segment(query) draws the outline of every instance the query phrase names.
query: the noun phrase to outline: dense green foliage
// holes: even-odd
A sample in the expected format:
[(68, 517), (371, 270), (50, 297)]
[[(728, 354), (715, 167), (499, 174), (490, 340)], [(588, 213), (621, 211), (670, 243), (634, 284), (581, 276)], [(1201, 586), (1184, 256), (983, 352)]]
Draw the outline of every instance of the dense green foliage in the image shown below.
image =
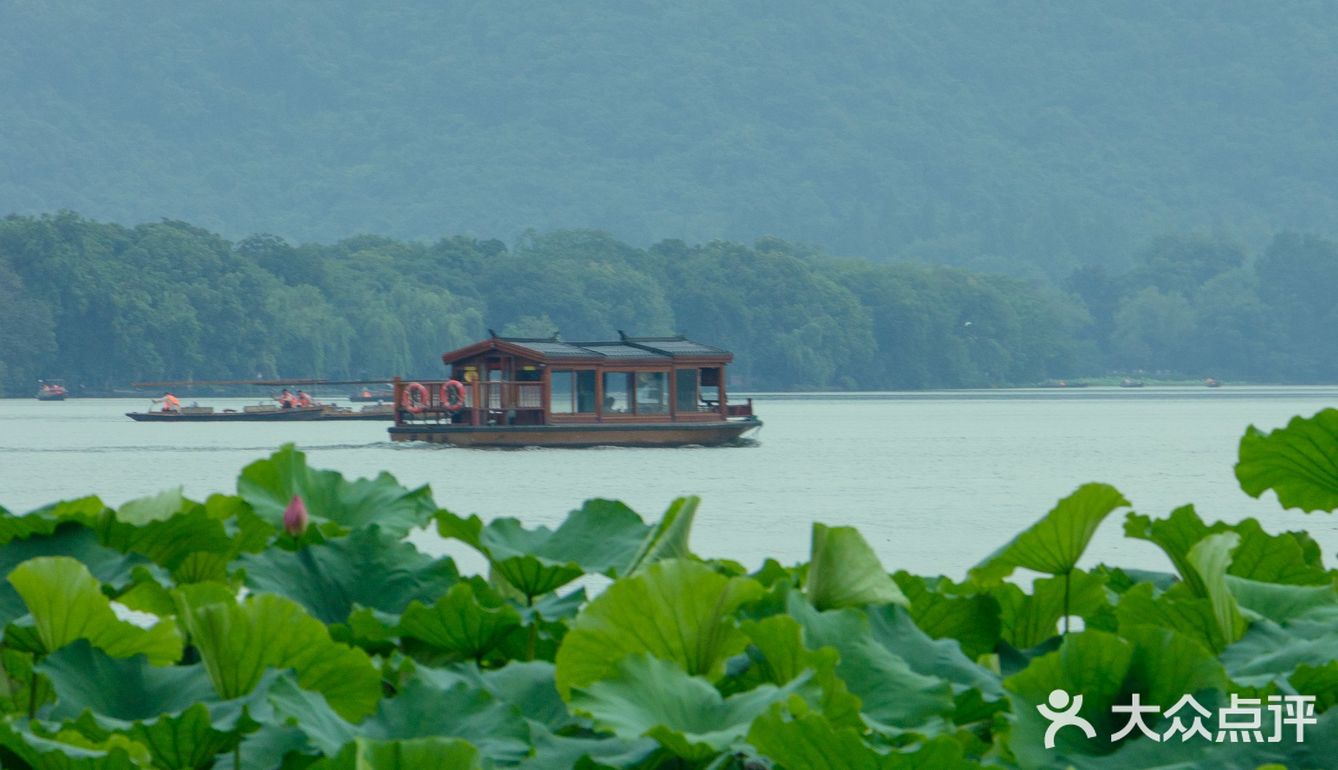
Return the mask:
[[(1267, 533), (1256, 520), (1207, 524), (1188, 505), (1159, 520), (1128, 511), (1125, 535), (1157, 544), (1176, 573), (1078, 566), (1093, 532), (1129, 501), (1108, 485), (1087, 483), (973, 569), (964, 581), (887, 572), (857, 530), (814, 524), (811, 561), (788, 567), (769, 560), (752, 573), (737, 563), (693, 557), (687, 541), (699, 501), (680, 498), (654, 526), (618, 502), (591, 499), (553, 531), (506, 518), (485, 522), (437, 508), (428, 488), (404, 489), (389, 475), (351, 481), (307, 466), (304, 454), (289, 446), (243, 469), (236, 493), (193, 502), (174, 489), (111, 509), (94, 496), (62, 502), (19, 516), (0, 510), (0, 764), (7, 768), (107, 770), (585, 768), (736, 770), (1050, 768), (1130, 770), (1147, 767), (1327, 768), (1338, 751), (1338, 572), (1325, 569), (1316, 543), (1304, 532)], [(1251, 495), (1274, 489), (1284, 504), (1331, 511), (1338, 505), (1338, 474), (1314, 459), (1338, 455), (1338, 411), (1329, 410), (1266, 435), (1251, 428), (1242, 442), (1237, 473)], [(1143, 721), (1167, 742), (1134, 735), (1110, 740), (1123, 723), (1112, 707), (1140, 700), (1166, 709), (1187, 694), (1206, 710), (1208, 735), (1226, 727), (1215, 712), (1237, 698), (1313, 696), (1313, 721), (1260, 724), (1269, 741), (1174, 740), (1178, 716), (1158, 712)], [(403, 538), (423, 525), (477, 550), (489, 563), (488, 577), (462, 575), (450, 558), (431, 558)], [(1085, 696), (1079, 714), (1098, 729), (1093, 740), (1069, 728), (1046, 750), (1041, 706), (1056, 688)], [(1026, 585), (1008, 579), (1019, 568), (1045, 575)]]
[(234, 243), (186, 223), (170, 221), (127, 228), (66, 214), (0, 219), (0, 391), (28, 395), (37, 378), (64, 378), (77, 388), (107, 389), (137, 380), (435, 375), (438, 354), (479, 339), (492, 327), (503, 333), (544, 336), (559, 330), (567, 340), (608, 339), (620, 328), (634, 334), (682, 333), (736, 352), (732, 373), (739, 387), (904, 389), (1012, 385), (1123, 373), (1301, 382), (1338, 379), (1338, 307), (1330, 299), (1338, 285), (1338, 244), (1313, 236), (1281, 234), (1258, 256), (1218, 237), (1163, 237), (1141, 250), (1127, 272), (1080, 268), (1060, 288), (958, 269), (827, 257), (815, 250), (767, 237), (748, 245), (718, 241), (696, 245), (666, 240), (642, 250), (593, 231), (529, 234), (513, 246), (458, 236), (428, 244), (361, 235), (330, 245), (291, 245), (276, 236), (256, 235)]
[(219, 7), (169, 2), (106, 4), (80, 0), (12, 1), (0, 13), (0, 211), (30, 214), (66, 208), (122, 223), (171, 218), (195, 222), (234, 240), (256, 231), (325, 242), (368, 231), (403, 239), (434, 239), (453, 232), (509, 241), (525, 229), (598, 228), (642, 247), (662, 238), (744, 241), (766, 234), (874, 258), (899, 257), (1062, 275), (1081, 262), (1121, 263), (1149, 234), (1217, 228), (1257, 248), (1283, 228), (1338, 235), (1338, 163), (1329, 128), (1338, 116), (1333, 88), (1338, 13), (1330, 4), (1284, 0), (1263, 17), (1253, 2), (1075, 4), (853, 0), (839, 7), (795, 0), (642, 4), (600, 0), (578, 4), (274, 2), (238, 0)]

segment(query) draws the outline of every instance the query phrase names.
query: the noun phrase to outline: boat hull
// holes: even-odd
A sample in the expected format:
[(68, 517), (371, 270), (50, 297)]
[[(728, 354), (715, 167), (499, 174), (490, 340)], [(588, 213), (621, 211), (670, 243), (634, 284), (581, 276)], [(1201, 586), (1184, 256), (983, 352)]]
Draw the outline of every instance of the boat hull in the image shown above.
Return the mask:
[(143, 422), (243, 422), (262, 421), (266, 422), (281, 421), (312, 421), (322, 419), (324, 408), (314, 407), (312, 408), (298, 408), (259, 412), (216, 412), (204, 414), (186, 414), (167, 412), (135, 412), (125, 414), (133, 420)]
[(63, 394), (54, 395), (46, 394), (40, 394), (35, 397), (40, 401), (62, 401), (66, 400), (66, 396)]
[(388, 430), (393, 441), (419, 441), (465, 447), (494, 448), (547, 447), (579, 448), (601, 446), (646, 447), (673, 447), (691, 445), (716, 446), (736, 441), (746, 433), (762, 426), (759, 419), (711, 422), (633, 424), (613, 423), (566, 425), (500, 426), (474, 426), (443, 424), (397, 425)]

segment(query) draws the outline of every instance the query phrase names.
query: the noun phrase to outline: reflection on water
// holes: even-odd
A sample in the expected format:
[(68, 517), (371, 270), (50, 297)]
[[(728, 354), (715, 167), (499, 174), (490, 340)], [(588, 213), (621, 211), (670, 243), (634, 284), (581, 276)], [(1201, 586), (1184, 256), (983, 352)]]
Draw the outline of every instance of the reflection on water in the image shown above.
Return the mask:
[[(768, 554), (789, 562), (806, 559), (812, 521), (859, 526), (889, 568), (959, 576), (1084, 481), (1102, 481), (1116, 485), (1140, 512), (1158, 516), (1191, 501), (1207, 520), (1257, 516), (1269, 530), (1306, 529), (1316, 536), (1332, 565), (1338, 546), (1338, 517), (1281, 511), (1271, 495), (1259, 502), (1241, 494), (1232, 473), (1239, 438), (1248, 423), (1267, 429), (1338, 402), (1337, 388), (1161, 388), (1149, 387), (833, 395), (753, 394), (764, 428), (751, 447), (716, 448), (483, 451), (387, 442), (383, 422), (136, 424), (122, 415), (143, 407), (142, 399), (50, 402), (22, 399), (0, 401), (0, 504), (21, 511), (62, 498), (97, 492), (112, 505), (180, 483), (195, 498), (233, 489), (241, 467), (291, 440), (308, 452), (314, 465), (361, 477), (388, 470), (408, 485), (431, 484), (437, 503), (460, 514), (515, 515), (532, 524), (554, 524), (588, 496), (620, 498), (652, 520), (678, 495), (698, 494), (703, 498), (692, 541), (701, 555), (731, 557), (753, 566)], [(1124, 539), (1118, 515), (1100, 530), (1091, 553), (1099, 559), (1135, 566), (1170, 569), (1155, 545)], [(242, 405), (245, 400), (210, 399), (211, 405)]]

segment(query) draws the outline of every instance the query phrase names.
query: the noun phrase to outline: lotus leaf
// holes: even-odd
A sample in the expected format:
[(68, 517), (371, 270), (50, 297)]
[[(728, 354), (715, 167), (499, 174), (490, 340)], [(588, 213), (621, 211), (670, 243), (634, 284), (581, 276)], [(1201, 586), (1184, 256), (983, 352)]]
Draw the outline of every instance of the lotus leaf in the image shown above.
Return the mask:
[(651, 565), (635, 575), (617, 581), (591, 603), (574, 620), (557, 656), (557, 686), (566, 698), (573, 687), (583, 687), (615, 673), (619, 661), (628, 654), (645, 653), (675, 663), (687, 673), (715, 680), (723, 673), (725, 659), (742, 651), (747, 642), (732, 614), (743, 603), (761, 597), (762, 586), (747, 578), (725, 578), (701, 563), (685, 560), (666, 560)]
[(856, 529), (848, 527), (831, 528), (815, 522), (812, 529), (811, 559), (807, 576), (806, 591), (814, 606), (821, 610), (845, 607), (894, 603), (909, 607), (909, 602), (881, 564), (871, 548)]
[(1088, 483), (1060, 501), (1049, 513), (971, 570), (972, 577), (986, 584), (997, 582), (1020, 567), (1052, 575), (1064, 575), (1075, 567), (1100, 524), (1111, 513), (1130, 504), (1115, 488), (1105, 484)]
[(261, 518), (277, 529), (282, 529), (283, 512), (294, 496), (300, 496), (305, 502), (313, 523), (340, 533), (376, 524), (396, 537), (403, 537), (412, 529), (425, 525), (436, 511), (427, 486), (408, 491), (389, 474), (383, 472), (374, 479), (345, 480), (338, 472), (312, 470), (307, 465), (305, 455), (289, 443), (265, 460), (255, 462), (244, 468), (238, 481), (238, 493)]
[(1253, 497), (1258, 497), (1271, 488), (1284, 508), (1298, 508), (1306, 512), (1338, 510), (1338, 409), (1329, 408), (1321, 411), (1309, 418), (1295, 417), (1284, 427), (1266, 434), (1250, 425), (1240, 442), (1238, 463), (1235, 470), (1242, 489)]
[(24, 562), (12, 571), (8, 578), (31, 612), (37, 633), (46, 652), (53, 652), (78, 639), (85, 639), (114, 657), (127, 657), (142, 653), (152, 662), (164, 664), (180, 660), (183, 642), (174, 622), (159, 622), (147, 629), (119, 619), (102, 591), (100, 582), (92, 576), (84, 565), (70, 557), (41, 557)]

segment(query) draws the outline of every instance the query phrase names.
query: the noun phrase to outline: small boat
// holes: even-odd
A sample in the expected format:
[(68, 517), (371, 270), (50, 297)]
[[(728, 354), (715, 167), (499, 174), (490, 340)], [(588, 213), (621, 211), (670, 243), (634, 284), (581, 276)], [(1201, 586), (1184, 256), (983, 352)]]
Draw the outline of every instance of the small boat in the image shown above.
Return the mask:
[(369, 421), (373, 420), (390, 421), (395, 420), (395, 409), (392, 403), (366, 405), (356, 411), (350, 408), (331, 405), (325, 405), (323, 414), (318, 418), (322, 421)]
[(443, 381), (404, 382), (397, 379), (394, 386), (395, 425), (388, 429), (392, 441), (418, 441), (468, 447), (575, 447), (608, 446), (665, 447), (730, 444), (763, 424), (753, 413), (751, 398), (744, 404), (728, 403), (725, 370), (733, 354), (680, 336), (632, 338), (620, 332), (618, 341), (564, 342), (556, 335), (550, 338), (492, 337), (442, 356), (451, 378)]
[(47, 380), (43, 381), (39, 381), (39, 388), (35, 398), (40, 401), (61, 401), (65, 400), (68, 394), (61, 381), (57, 380)]
[(1126, 378), (1121, 381), (1119, 386), (1125, 388), (1139, 388), (1144, 387), (1144, 383), (1142, 381)]
[(1221, 387), (1221, 383), (1213, 378), (1209, 377), (1204, 380), (1204, 386), (1211, 388), (1216, 388)]
[(241, 411), (229, 409), (218, 411), (211, 407), (184, 407), (179, 410), (169, 411), (130, 412), (125, 414), (133, 420), (141, 422), (222, 422), (277, 421), (312, 421), (321, 419), (326, 407), (320, 406), (283, 408), (269, 405), (245, 406)]

